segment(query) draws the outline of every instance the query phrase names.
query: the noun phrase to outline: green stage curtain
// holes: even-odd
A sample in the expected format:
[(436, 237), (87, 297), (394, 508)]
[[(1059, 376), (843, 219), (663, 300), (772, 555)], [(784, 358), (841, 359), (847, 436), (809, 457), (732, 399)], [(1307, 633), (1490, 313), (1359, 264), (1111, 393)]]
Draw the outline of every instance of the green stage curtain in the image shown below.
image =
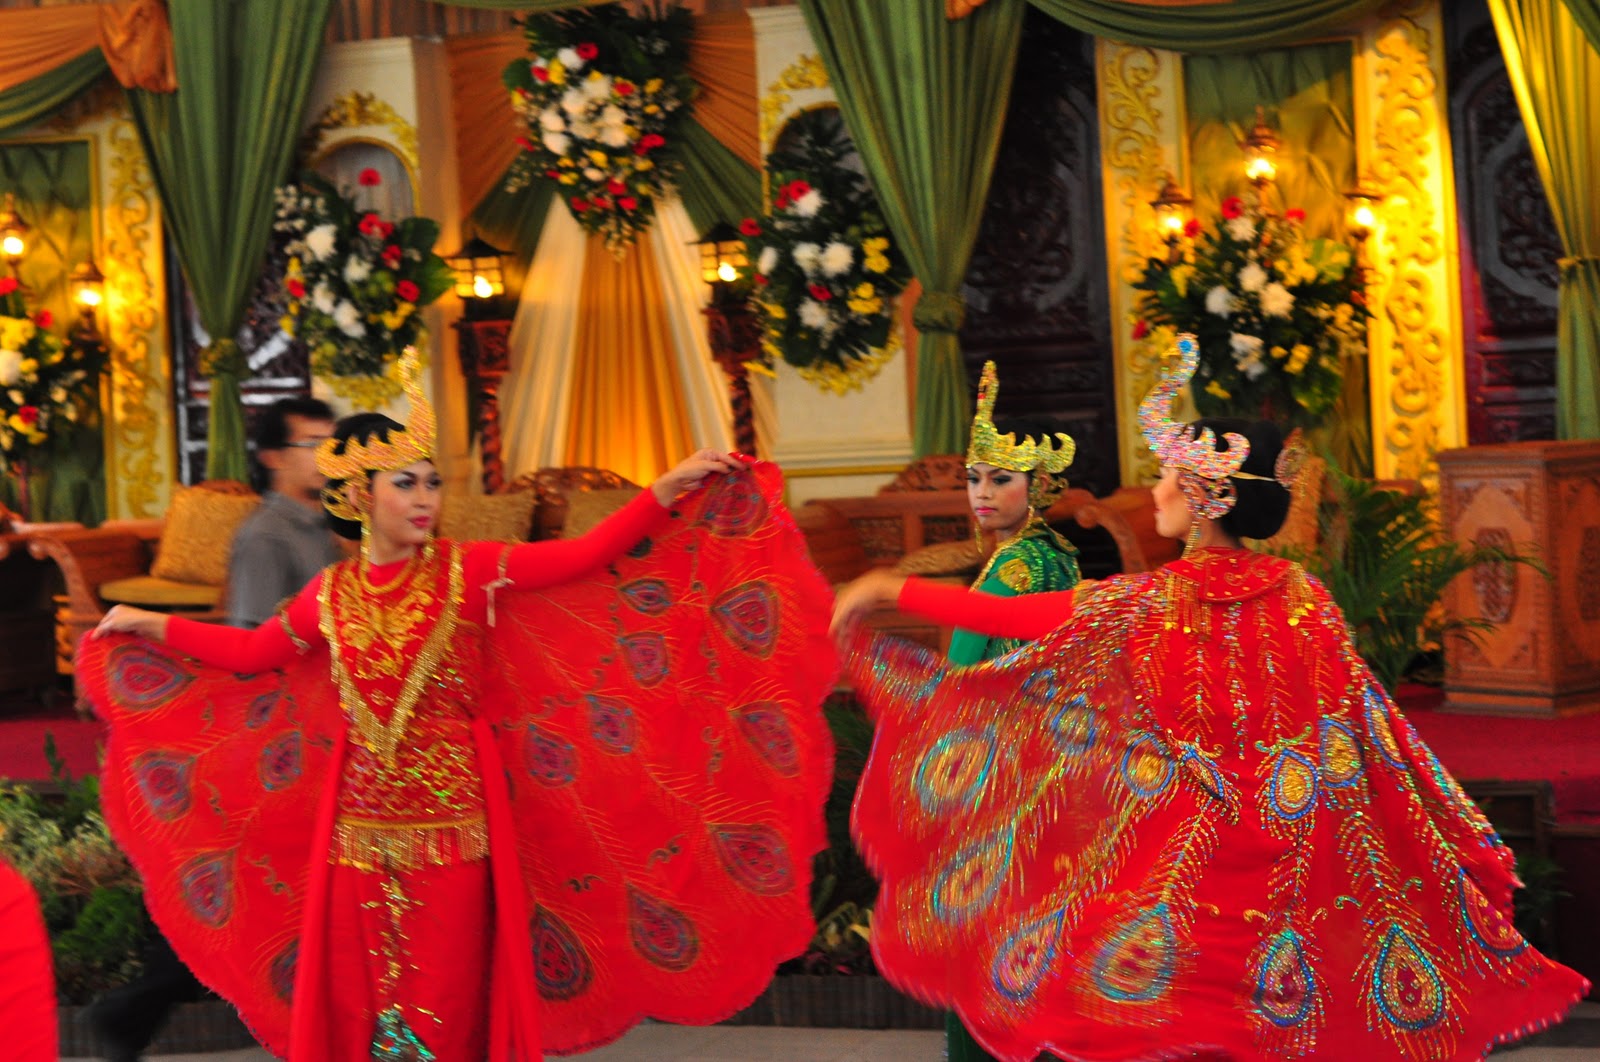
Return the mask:
[[(1026, 0), (1045, 13), (1083, 32), (1127, 43), (1190, 53), (1241, 51), (1311, 39), (1359, 19), (1381, 7), (1385, 0), (1232, 0), (1228, 2), (1169, 5), (1105, 0)], [(1021, 0), (992, 0), (989, 7)]]
[(1557, 436), (1569, 439), (1600, 439), (1600, 282), (1600, 206), (1593, 193), (1600, 181), (1600, 159), (1594, 152), (1600, 141), (1600, 56), (1562, 0), (1488, 0), (1535, 159), (1567, 257), (1562, 260), (1558, 339)]
[(306, 96), (318, 61), (332, 0), (171, 0), (170, 15), (179, 90), (169, 95), (130, 89), (129, 99), (178, 255), (204, 327), (214, 342), (208, 358), (212, 386), (207, 464), (207, 478), (247, 479), (247, 455), (239, 381), (246, 367), (232, 339), (240, 324), (268, 244), (274, 209), (274, 188), (283, 180), (294, 149)]
[(55, 68), (49, 72), (0, 93), (0, 134), (30, 126), (85, 90), (95, 81), (109, 71), (103, 52), (95, 48)]
[(1600, 48), (1600, 0), (1565, 0), (1565, 4), (1574, 19), (1582, 29), (1594, 47)]
[(685, 167), (678, 181), (679, 194), (697, 232), (703, 234), (719, 220), (737, 224), (739, 219), (760, 214), (762, 204), (761, 177), (758, 171), (727, 148), (697, 121), (691, 120), (685, 123), (682, 141)]
[(941, 5), (930, 0), (907, 3), (878, 0), (803, 0), (800, 5), (838, 95), (840, 107), (895, 239), (924, 288), (913, 319), (920, 333), (913, 446), (918, 456), (963, 450), (971, 413), (958, 337), (964, 309), (960, 291), (982, 215), (1010, 93), (1023, 17), (1020, 3), (994, 2), (961, 21), (947, 21)]
[(475, 207), (469, 217), (472, 228), (491, 244), (513, 252), (513, 262), (505, 277), (506, 297), (514, 303), (518, 299), (527, 268), (535, 252), (557, 188), (554, 182), (541, 180), (514, 193), (507, 190), (508, 175), (502, 177)]

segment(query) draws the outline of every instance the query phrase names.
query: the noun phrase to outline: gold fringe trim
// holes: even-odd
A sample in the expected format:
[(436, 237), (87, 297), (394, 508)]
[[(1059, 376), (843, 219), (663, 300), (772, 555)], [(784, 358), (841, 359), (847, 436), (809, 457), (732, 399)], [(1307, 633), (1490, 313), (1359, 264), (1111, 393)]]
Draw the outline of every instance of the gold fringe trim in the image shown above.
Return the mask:
[(339, 818), (334, 826), (330, 862), (367, 871), (389, 870), (402, 871), (431, 866), (451, 866), (486, 859), (489, 849), (486, 819), (481, 815), (446, 822), (398, 823), (392, 821)]

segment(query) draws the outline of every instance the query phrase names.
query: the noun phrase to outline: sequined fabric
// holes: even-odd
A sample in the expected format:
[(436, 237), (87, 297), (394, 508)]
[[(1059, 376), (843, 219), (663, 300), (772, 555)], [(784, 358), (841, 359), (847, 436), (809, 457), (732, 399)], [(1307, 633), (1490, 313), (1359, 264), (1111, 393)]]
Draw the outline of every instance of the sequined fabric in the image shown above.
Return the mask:
[(872, 945), (884, 973), (923, 1000), (954, 1008), (981, 1044), (999, 1059), (1026, 1062), (1046, 1050), (1064, 1059), (1150, 1059), (1216, 1055), (1233, 1059), (1479, 1059), (1493, 1044), (1555, 1021), (1587, 988), (1582, 978), (1531, 950), (1510, 925), (1511, 855), (1361, 664), (1327, 592), (1291, 563), (1240, 551), (1205, 551), (1160, 571), (1081, 587), (1073, 614), (1057, 632), (992, 663), (953, 669), (919, 649), (885, 639), (856, 644), (849, 666), (880, 727), (855, 808), (855, 837), (882, 881)]

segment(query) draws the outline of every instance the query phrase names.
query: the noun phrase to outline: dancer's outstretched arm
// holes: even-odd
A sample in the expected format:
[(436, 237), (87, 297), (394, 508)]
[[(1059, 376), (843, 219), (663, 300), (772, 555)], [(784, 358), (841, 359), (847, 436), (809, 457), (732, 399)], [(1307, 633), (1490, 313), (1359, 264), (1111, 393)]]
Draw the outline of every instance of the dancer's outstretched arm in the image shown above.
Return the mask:
[(1070, 616), (1074, 591), (1059, 591), (1004, 597), (912, 577), (886, 569), (876, 569), (858, 578), (838, 592), (832, 626), (836, 632), (846, 630), (876, 608), (894, 603), (901, 611), (993, 637), (1036, 639), (1061, 625)]

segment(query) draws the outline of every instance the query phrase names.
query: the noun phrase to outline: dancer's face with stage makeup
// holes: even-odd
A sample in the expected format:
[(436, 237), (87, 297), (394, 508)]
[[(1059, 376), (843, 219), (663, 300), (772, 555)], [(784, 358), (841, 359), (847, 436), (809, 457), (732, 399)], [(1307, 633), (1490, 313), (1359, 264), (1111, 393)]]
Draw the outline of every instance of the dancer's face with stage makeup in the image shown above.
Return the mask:
[(408, 554), (424, 544), (437, 525), (442, 498), (442, 478), (431, 460), (422, 460), (398, 470), (377, 473), (371, 477), (371, 546), (373, 563), (383, 563)]
[(983, 531), (993, 533), (999, 541), (1004, 541), (1015, 535), (1029, 518), (1029, 475), (1024, 472), (1016, 472), (979, 462), (967, 466), (966, 473), (969, 502), (979, 526)]

